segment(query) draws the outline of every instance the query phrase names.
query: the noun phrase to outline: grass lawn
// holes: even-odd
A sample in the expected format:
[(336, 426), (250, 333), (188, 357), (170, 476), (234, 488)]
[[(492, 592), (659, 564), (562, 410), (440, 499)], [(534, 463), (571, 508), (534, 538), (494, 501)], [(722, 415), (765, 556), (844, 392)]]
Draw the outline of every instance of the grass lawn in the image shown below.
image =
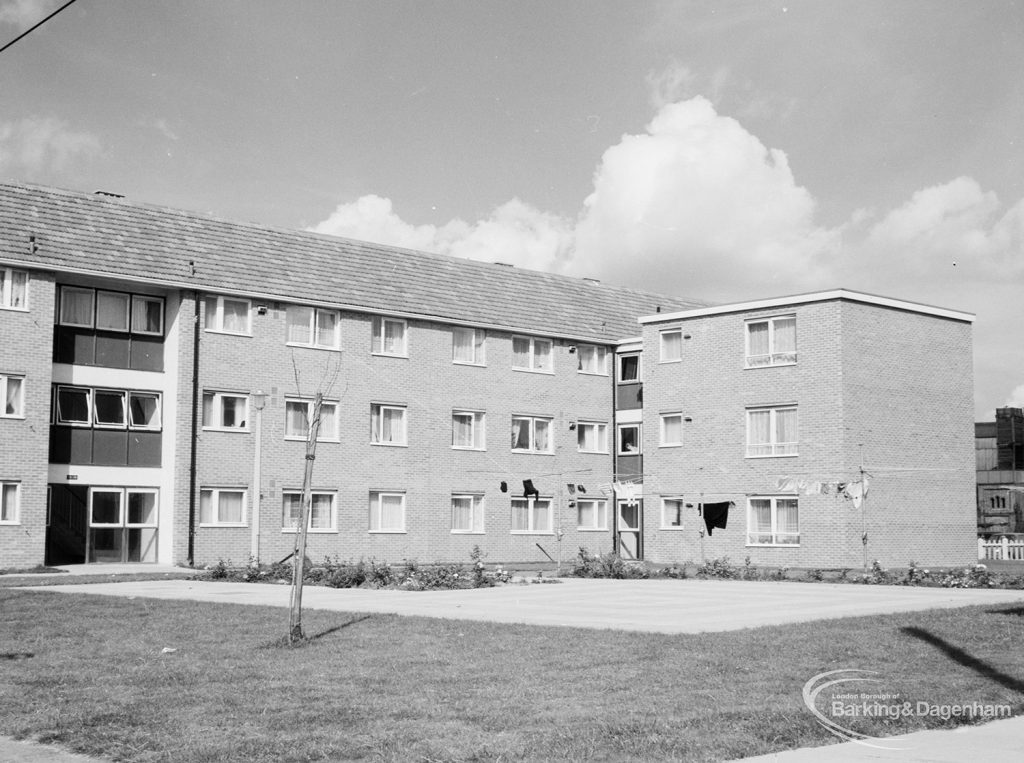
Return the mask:
[[(305, 611), (304, 624), (309, 641), (297, 649), (281, 646), (288, 614), (281, 609), (0, 589), (0, 732), (122, 761), (287, 761), (363, 759), (405, 761), (624, 760), (720, 760), (839, 741), (818, 725), (800, 698), (804, 683), (819, 672), (843, 668), (875, 670), (907, 700), (941, 704), (988, 703), (1012, 705), (1014, 715), (1024, 712), (1024, 607), (1001, 605), (849, 619), (703, 635), (663, 635)], [(854, 727), (879, 737), (958, 722), (916, 717), (891, 723), (876, 719)]]

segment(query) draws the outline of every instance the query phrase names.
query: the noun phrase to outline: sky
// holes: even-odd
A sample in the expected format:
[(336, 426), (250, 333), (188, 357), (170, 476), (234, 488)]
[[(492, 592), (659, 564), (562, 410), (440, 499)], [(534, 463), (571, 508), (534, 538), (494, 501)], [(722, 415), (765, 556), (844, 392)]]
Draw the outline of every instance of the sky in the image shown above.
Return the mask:
[[(0, 178), (85, 191), (106, 190), (140, 202), (561, 273), (720, 303), (842, 287), (974, 313), (975, 420), (992, 420), (995, 407), (1024, 404), (1024, 4), (1021, 0), (832, 0), (796, 1), (550, 0), (80, 0), (0, 54)], [(0, 46), (43, 18), (65, 0), (0, 0)]]

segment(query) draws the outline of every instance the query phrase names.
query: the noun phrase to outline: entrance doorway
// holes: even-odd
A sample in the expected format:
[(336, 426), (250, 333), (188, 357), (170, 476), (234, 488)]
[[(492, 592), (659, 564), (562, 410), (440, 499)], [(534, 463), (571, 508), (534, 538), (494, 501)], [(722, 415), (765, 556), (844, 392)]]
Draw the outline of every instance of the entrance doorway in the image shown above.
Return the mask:
[(616, 547), (618, 555), (623, 559), (630, 560), (642, 560), (642, 499), (637, 499), (633, 501), (621, 500), (617, 501), (616, 534)]
[(114, 487), (98, 487), (52, 484), (49, 490), (49, 504), (46, 551), (46, 563), (50, 565), (93, 563), (157, 562), (158, 512), (158, 490), (154, 488)]

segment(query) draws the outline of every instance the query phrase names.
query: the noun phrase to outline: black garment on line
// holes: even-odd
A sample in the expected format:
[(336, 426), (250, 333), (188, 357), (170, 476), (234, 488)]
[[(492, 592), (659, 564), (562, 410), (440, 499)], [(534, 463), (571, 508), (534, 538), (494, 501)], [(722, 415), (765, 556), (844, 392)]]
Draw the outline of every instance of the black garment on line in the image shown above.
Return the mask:
[(527, 498), (532, 495), (539, 498), (539, 491), (533, 484), (532, 479), (524, 479), (523, 482), (524, 494), (523, 498)]
[(708, 535), (711, 536), (713, 528), (717, 528), (726, 529), (729, 508), (733, 505), (733, 502), (720, 502), (718, 503), (711, 503), (701, 504), (703, 516), (707, 530)]

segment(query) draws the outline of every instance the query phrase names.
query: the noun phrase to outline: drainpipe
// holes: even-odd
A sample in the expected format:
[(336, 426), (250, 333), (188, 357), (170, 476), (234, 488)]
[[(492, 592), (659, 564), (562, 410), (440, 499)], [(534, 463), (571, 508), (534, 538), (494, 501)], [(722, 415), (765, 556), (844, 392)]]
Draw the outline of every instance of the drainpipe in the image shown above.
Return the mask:
[(193, 359), (190, 449), (189, 491), (188, 539), (188, 550), (187, 561), (190, 566), (194, 566), (196, 515), (197, 457), (199, 394), (199, 372), (200, 308), (199, 291), (193, 292), (194, 304)]

